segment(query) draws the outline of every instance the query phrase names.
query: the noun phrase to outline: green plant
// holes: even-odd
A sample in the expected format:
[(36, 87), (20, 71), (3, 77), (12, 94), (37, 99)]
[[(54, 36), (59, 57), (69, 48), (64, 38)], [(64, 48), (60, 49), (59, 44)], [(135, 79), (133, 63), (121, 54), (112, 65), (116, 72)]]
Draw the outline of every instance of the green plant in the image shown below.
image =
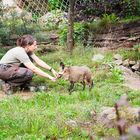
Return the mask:
[(80, 43), (82, 40), (83, 40), (86, 29), (84, 24), (83, 24), (76, 22), (74, 25), (74, 37), (75, 41)]
[(53, 10), (60, 7), (61, 5), (61, 1), (57, 0), (48, 0), (49, 7), (48, 5), (49, 9), (49, 10)]
[[(128, 50), (126, 50), (123, 48), (120, 49), (120, 54), (122, 55), (124, 59), (137, 60), (139, 60), (140, 58), (140, 56), (138, 51), (135, 51), (135, 49), (130, 51)], [(139, 45), (134, 46), (137, 48)], [(125, 51), (124, 52), (124, 50), (125, 50)]]
[[(73, 34), (76, 43), (77, 41), (78, 43), (82, 41), (83, 41), (84, 35), (85, 35), (86, 27), (85, 25), (77, 22), (74, 24), (74, 36)], [(59, 30), (60, 38), (60, 43), (64, 44), (65, 42), (66, 44), (67, 34), (68, 30), (67, 32), (67, 26), (63, 26), (65, 27), (61, 28), (60, 32)]]
[(140, 52), (140, 44), (137, 44), (132, 47), (137, 51)]
[(123, 77), (122, 72), (120, 69), (116, 68), (112, 68), (111, 71), (111, 81), (114, 82), (122, 82), (123, 81)]
[(113, 24), (116, 24), (118, 20), (118, 17), (113, 13), (109, 15), (107, 14), (103, 14), (103, 16), (99, 24), (100, 24), (101, 27), (105, 27), (105, 28)]

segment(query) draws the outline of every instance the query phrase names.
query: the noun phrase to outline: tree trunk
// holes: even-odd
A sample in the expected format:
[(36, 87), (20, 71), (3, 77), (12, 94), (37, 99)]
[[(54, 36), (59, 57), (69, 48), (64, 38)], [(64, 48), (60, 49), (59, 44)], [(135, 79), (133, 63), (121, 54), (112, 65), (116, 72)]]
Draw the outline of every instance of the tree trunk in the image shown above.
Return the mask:
[(75, 0), (69, 0), (69, 5), (68, 20), (68, 26), (67, 41), (67, 46), (70, 52), (70, 54), (72, 54), (74, 47), (74, 39), (73, 35), (74, 31), (74, 10)]

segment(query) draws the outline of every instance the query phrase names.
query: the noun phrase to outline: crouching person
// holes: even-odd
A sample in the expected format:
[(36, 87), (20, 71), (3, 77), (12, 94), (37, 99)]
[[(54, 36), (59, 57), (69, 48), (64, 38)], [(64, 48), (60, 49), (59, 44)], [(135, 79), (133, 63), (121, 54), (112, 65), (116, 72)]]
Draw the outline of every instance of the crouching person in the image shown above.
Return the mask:
[[(24, 35), (17, 40), (17, 47), (11, 49), (4, 55), (0, 61), (0, 79), (3, 80), (2, 88), (5, 93), (8, 93), (11, 88), (17, 86), (22, 86), (27, 84), (31, 82), (33, 75), (33, 73), (37, 74), (46, 78), (48, 78), (52, 81), (55, 82), (58, 75), (58, 73), (51, 67), (38, 57), (34, 54), (34, 53), (37, 48), (37, 42), (35, 38), (34, 38), (30, 35)], [(42, 67), (52, 72), (53, 76), (50, 75), (43, 71), (32, 63), (34, 62), (41, 67)]]

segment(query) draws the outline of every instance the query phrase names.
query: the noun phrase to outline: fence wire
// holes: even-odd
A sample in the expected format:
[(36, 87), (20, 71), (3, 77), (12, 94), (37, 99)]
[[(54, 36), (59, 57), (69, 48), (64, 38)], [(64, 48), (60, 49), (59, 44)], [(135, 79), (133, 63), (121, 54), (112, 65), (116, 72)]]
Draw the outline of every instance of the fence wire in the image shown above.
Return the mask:
[[(58, 0), (57, 3), (56, 2), (53, 6), (53, 1), (49, 0), (15, 0), (16, 3), (18, 7), (34, 14), (36, 14), (40, 16), (47, 14), (49, 11), (54, 10), (59, 10), (57, 9), (67, 12), (68, 10), (69, 4), (69, 0)], [(76, 0), (75, 3), (75, 10), (77, 6), (81, 4), (82, 1), (78, 0)]]
[[(48, 29), (49, 28), (55, 30), (59, 29), (63, 26), (64, 27), (65, 26), (66, 28), (62, 31), (60, 36), (64, 36), (63, 38), (65, 39), (66, 30), (68, 24), (67, 20), (68, 16), (69, 0), (4, 0), (0, 0), (0, 25), (2, 25), (0, 28), (0, 42), (4, 40), (5, 40), (4, 44), (5, 43), (15, 34), (21, 35), (27, 33), (38, 33), (39, 31), (38, 27), (34, 25), (39, 23), (44, 30), (44, 27)], [(93, 39), (95, 35), (94, 33), (96, 29), (96, 22), (100, 21), (100, 19), (104, 17), (104, 21), (109, 20), (110, 23), (110, 20), (116, 23), (118, 19), (127, 16), (135, 16), (139, 15), (140, 11), (140, 1), (138, 0), (129, 1), (123, 0), (116, 0), (112, 1), (108, 0), (75, 0), (75, 6), (74, 10), (75, 14), (74, 22), (75, 20), (74, 28), (75, 32), (74, 37), (79, 41), (83, 41), (84, 43), (83, 44), (87, 45), (87, 40), (89, 44), (93, 44)], [(88, 22), (88, 24), (85, 24), (88, 29), (88, 30), (84, 28), (83, 23), (85, 23)], [(10, 16), (11, 16), (12, 21), (8, 21)], [(100, 33), (101, 28), (99, 28), (99, 32), (97, 29), (97, 33)], [(39, 37), (44, 35), (41, 32), (41, 35), (38, 35)], [(6, 6), (6, 2), (7, 1), (7, 4), (10, 6)], [(44, 40), (47, 38), (43, 36)], [(16, 18), (16, 15), (20, 15), (18, 16)], [(12, 17), (10, 14), (12, 13)], [(11, 3), (11, 5), (8, 4)], [(13, 11), (15, 10), (16, 12)], [(18, 19), (17, 21), (15, 20)], [(81, 21), (83, 22), (78, 22)]]

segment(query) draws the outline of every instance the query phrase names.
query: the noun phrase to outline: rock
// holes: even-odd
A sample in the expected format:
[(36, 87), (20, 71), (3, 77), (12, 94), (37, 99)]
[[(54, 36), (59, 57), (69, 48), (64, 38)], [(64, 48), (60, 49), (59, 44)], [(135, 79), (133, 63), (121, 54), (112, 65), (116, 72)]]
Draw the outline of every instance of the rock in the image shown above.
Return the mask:
[(128, 68), (121, 65), (122, 66), (118, 66), (117, 68), (123, 71), (123, 72), (125, 76), (129, 75), (133, 75), (133, 74), (132, 70)]
[(13, 0), (2, 0), (3, 5), (8, 7), (15, 6), (16, 6), (16, 2)]
[(139, 75), (133, 72), (132, 73), (132, 69), (131, 71), (130, 69), (125, 67), (121, 65), (122, 66), (118, 66), (118, 68), (122, 70), (124, 77), (124, 81), (125, 81), (124, 85), (134, 90), (140, 90), (140, 79)]
[(59, 38), (60, 37), (56, 34), (52, 34), (48, 37), (52, 40), (55, 40)]
[(67, 23), (67, 13), (63, 11), (59, 10), (53, 10), (55, 11), (51, 10), (53, 11), (49, 12), (41, 17), (41, 18), (38, 19), (38, 22), (41, 24), (45, 23), (46, 24), (53, 23), (53, 24), (58, 26), (58, 28), (60, 28), (65, 24)]
[(38, 90), (41, 91), (45, 91), (49, 88), (46, 86), (45, 86), (41, 85), (43, 86), (38, 86)]
[(135, 71), (135, 75), (136, 74), (140, 76), (140, 72), (139, 71)]
[(31, 92), (36, 92), (37, 90), (38, 89), (34, 86), (29, 86), (30, 93)]
[(115, 60), (114, 63), (118, 65), (119, 65), (123, 64), (123, 61), (118, 59), (119, 60)]
[(2, 5), (4, 8), (3, 13), (3, 17), (9, 18), (13, 18), (11, 13), (17, 14), (15, 15), (20, 18), (21, 18), (21, 17), (25, 19), (29, 19), (27, 20), (31, 19), (30, 20), (32, 19), (32, 14), (24, 10), (20, 7), (19, 6), (17, 2), (18, 1), (12, 0), (2, 0)]
[(127, 109), (130, 114), (132, 114), (132, 117), (139, 119), (140, 115), (140, 107), (135, 108), (129, 107)]
[[(102, 124), (106, 125), (108, 127), (114, 127), (116, 124), (116, 112), (114, 107), (104, 107), (100, 109), (102, 110), (97, 116), (97, 122), (102, 122)], [(140, 115), (139, 117), (140, 109), (140, 107), (136, 108), (131, 107), (127, 107), (124, 109), (120, 110), (121, 117), (122, 115), (124, 119), (125, 117), (127, 121), (127, 119), (130, 121), (137, 121), (135, 120), (139, 119)]]
[(122, 65), (128, 67), (129, 65), (129, 59), (125, 59), (127, 60), (124, 60)]
[(104, 107), (100, 110), (102, 110), (101, 113), (98, 114), (97, 121), (98, 122), (100, 123), (101, 121), (102, 124), (107, 126), (108, 127), (113, 127), (115, 125), (116, 117), (115, 108), (113, 107)]
[(96, 118), (97, 116), (97, 114), (95, 110), (91, 110), (90, 113), (90, 115), (94, 121), (95, 120), (98, 118)]
[(104, 59), (104, 56), (102, 54), (98, 54), (93, 56), (92, 61), (96, 61), (96, 62), (100, 61)]
[(129, 39), (129, 37), (121, 37), (117, 40), (120, 41), (124, 41)]
[(133, 137), (136, 136), (139, 138), (140, 138), (140, 123), (138, 124), (133, 125), (128, 129), (129, 135), (130, 133)]
[(136, 71), (139, 69), (139, 62), (136, 63), (138, 64), (133, 65), (131, 68)]
[(119, 54), (115, 54), (114, 57), (115, 60), (122, 60), (122, 56)]
[(70, 121), (65, 122), (67, 126), (73, 129), (77, 127), (78, 127), (78, 126), (77, 122), (73, 120), (68, 120)]
[(129, 63), (130, 66), (132, 66), (136, 64), (136, 61), (134, 61), (130, 60)]
[(123, 42), (123, 47), (130, 48), (132, 48), (134, 44), (135, 43), (129, 42), (125, 42), (124, 44)]

